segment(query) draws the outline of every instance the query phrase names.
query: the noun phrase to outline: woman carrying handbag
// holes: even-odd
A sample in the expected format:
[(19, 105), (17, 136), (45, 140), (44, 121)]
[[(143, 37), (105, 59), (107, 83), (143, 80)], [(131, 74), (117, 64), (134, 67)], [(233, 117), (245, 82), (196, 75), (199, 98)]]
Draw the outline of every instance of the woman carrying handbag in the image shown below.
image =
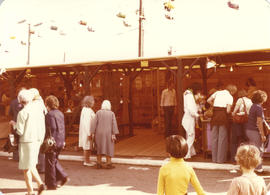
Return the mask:
[(233, 120), (231, 128), (231, 161), (235, 163), (235, 158), (237, 147), (242, 143), (247, 141), (246, 132), (245, 134), (246, 125), (248, 118), (248, 114), (250, 109), (252, 105), (252, 100), (247, 97), (247, 93), (245, 89), (242, 89), (238, 91), (238, 98), (235, 105), (232, 115)]
[(45, 154), (45, 183), (47, 187), (47, 189), (52, 190), (56, 190), (58, 186), (59, 187), (63, 186), (69, 179), (67, 175), (61, 165), (58, 159), (58, 157), (60, 153), (64, 146), (65, 140), (65, 129), (64, 116), (62, 112), (58, 109), (59, 105), (59, 101), (58, 100), (55, 96), (51, 95), (46, 98), (45, 103), (48, 110), (48, 112), (46, 115), (46, 137), (49, 135), (53, 137), (56, 143), (55, 144), (55, 149), (51, 151), (47, 151)]

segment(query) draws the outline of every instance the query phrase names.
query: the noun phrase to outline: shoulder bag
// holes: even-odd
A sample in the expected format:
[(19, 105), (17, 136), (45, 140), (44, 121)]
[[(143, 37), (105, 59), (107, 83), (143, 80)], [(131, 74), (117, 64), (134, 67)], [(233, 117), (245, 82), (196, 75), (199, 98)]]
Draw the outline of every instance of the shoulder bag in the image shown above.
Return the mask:
[(246, 105), (244, 99), (242, 98), (244, 106), (244, 113), (243, 115), (239, 115), (236, 113), (232, 118), (234, 123), (238, 123), (242, 124), (247, 122), (248, 120), (248, 114), (246, 110)]
[(51, 153), (55, 151), (56, 147), (56, 142), (54, 138), (51, 134), (51, 129), (52, 128), (48, 127), (49, 131), (49, 135), (45, 138), (40, 148), (40, 152), (43, 153)]

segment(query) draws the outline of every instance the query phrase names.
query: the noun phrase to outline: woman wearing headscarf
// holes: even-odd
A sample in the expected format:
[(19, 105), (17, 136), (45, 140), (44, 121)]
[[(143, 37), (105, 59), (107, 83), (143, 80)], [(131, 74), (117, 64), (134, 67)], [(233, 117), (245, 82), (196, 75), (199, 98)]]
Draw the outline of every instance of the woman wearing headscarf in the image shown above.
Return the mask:
[(79, 147), (82, 147), (84, 151), (84, 161), (83, 165), (86, 166), (92, 166), (96, 165), (92, 162), (90, 162), (90, 156), (91, 142), (92, 142), (90, 134), (90, 129), (92, 121), (95, 116), (95, 114), (93, 110), (92, 109), (94, 105), (94, 97), (92, 96), (85, 96), (82, 102), (82, 109), (80, 117), (79, 134)]
[(116, 140), (116, 134), (119, 134), (119, 130), (118, 130), (116, 118), (114, 112), (111, 111), (111, 105), (110, 101), (106, 100), (103, 101), (103, 102), (100, 110), (96, 112), (96, 116), (94, 117), (93, 122), (91, 128), (91, 134), (95, 139), (95, 140), (97, 147), (97, 169), (98, 169), (102, 168), (101, 161), (102, 154), (106, 156), (106, 164), (104, 168), (111, 169), (115, 167), (112, 165), (111, 158), (114, 154), (114, 144)]
[(33, 98), (33, 94), (28, 90), (21, 90), (18, 95), (19, 103), (23, 104), (23, 108), (18, 114), (16, 123), (13, 123), (14, 129), (16, 129), (16, 133), (20, 136), (19, 143), (19, 169), (23, 171), (28, 193), (26, 195), (31, 195), (35, 194), (33, 188), (32, 181), (32, 177), (35, 179), (38, 185), (38, 194), (41, 194), (44, 189), (45, 191), (45, 186), (42, 181), (36, 168), (38, 160), (38, 156), (41, 140), (45, 136), (40, 133), (44, 132), (45, 126), (45, 121), (39, 113), (39, 111), (33, 102), (32, 103)]

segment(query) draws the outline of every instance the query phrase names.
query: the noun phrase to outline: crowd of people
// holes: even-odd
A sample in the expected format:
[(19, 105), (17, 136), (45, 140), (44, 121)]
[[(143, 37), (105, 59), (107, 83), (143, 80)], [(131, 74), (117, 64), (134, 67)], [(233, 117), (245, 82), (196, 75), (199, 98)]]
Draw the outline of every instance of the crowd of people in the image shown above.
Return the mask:
[[(202, 94), (202, 87), (200, 83), (195, 82), (189, 85), (183, 94), (183, 103), (184, 113), (182, 119), (182, 126), (185, 131), (188, 148), (187, 155), (183, 158), (188, 159), (197, 154), (194, 146), (194, 142), (196, 138), (195, 130), (205, 118), (210, 118), (211, 132), (211, 139), (207, 141), (211, 143), (212, 161), (215, 163), (224, 163), (228, 161), (228, 151), (230, 151), (230, 160), (235, 163), (236, 148), (242, 143), (254, 144), (263, 155), (264, 147), (268, 144), (267, 131), (264, 133), (264, 125), (266, 121), (264, 114), (264, 108), (261, 106), (267, 101), (267, 92), (257, 89), (255, 81), (250, 77), (246, 82), (246, 88), (242, 88), (238, 89), (236, 85), (230, 84), (225, 86), (220, 80), (217, 84), (216, 87), (210, 90), (208, 97)], [(169, 81), (167, 88), (162, 91), (161, 100), (161, 106), (163, 109), (165, 128), (165, 138), (173, 134), (171, 122), (173, 113), (175, 110), (176, 102), (176, 95), (171, 81)], [(261, 163), (255, 170), (258, 172), (263, 172)]]
[[(269, 129), (265, 118), (263, 105), (267, 100), (267, 92), (257, 89), (255, 81), (250, 77), (246, 82), (246, 88), (237, 89), (237, 86), (230, 84), (226, 86), (221, 82), (218, 82), (215, 89), (210, 90), (208, 98), (201, 94), (202, 88), (199, 83), (193, 83), (187, 88), (183, 94), (184, 106), (184, 114), (182, 120), (182, 125), (186, 133), (186, 139), (173, 135), (167, 135), (170, 130), (165, 129), (166, 143), (167, 152), (171, 155), (171, 161), (160, 169), (158, 184), (158, 194), (185, 194), (187, 191), (187, 183), (190, 181), (198, 194), (205, 194), (202, 189), (193, 170), (184, 163), (184, 159), (188, 159), (197, 154), (194, 148), (195, 132), (195, 128), (201, 118), (210, 117), (211, 133), (211, 139), (207, 141), (211, 143), (212, 163), (224, 163), (228, 161), (228, 150), (230, 147), (230, 160), (240, 165), (242, 176), (234, 179), (227, 194), (267, 194), (267, 188), (263, 179), (254, 173), (263, 173), (262, 161), (262, 157), (268, 142), (268, 135)], [(169, 87), (162, 92), (162, 98), (161, 102), (165, 102), (163, 99), (170, 89), (171, 99), (175, 97), (172, 87)], [(174, 171), (179, 169), (178, 174)], [(164, 114), (165, 119), (166, 124), (166, 116)], [(165, 128), (169, 127), (165, 124)]]
[[(263, 171), (262, 158), (265, 144), (268, 140), (263, 128), (265, 121), (264, 110), (262, 105), (267, 99), (267, 93), (257, 89), (255, 81), (250, 78), (247, 82), (248, 89), (237, 90), (237, 86), (229, 84), (225, 87), (220, 81), (214, 90), (212, 90), (207, 99), (202, 94), (202, 86), (198, 83), (193, 83), (183, 92), (184, 108), (184, 113), (181, 124), (186, 132), (186, 138), (174, 134), (172, 130), (172, 118), (176, 105), (176, 93), (173, 87), (173, 82), (168, 82), (168, 87), (162, 92), (161, 100), (165, 121), (166, 150), (170, 157), (170, 162), (160, 168), (157, 191), (158, 194), (186, 194), (189, 182), (193, 185), (198, 194), (205, 194), (194, 170), (184, 161), (197, 154), (194, 147), (196, 125), (201, 117), (204, 116), (208, 103), (208, 110), (212, 109), (211, 122), (211, 130), (212, 162), (217, 163), (226, 163), (229, 146), (231, 161), (238, 163), (243, 175), (233, 180), (229, 190), (227, 194), (266, 194), (267, 188), (264, 180), (255, 174)], [(10, 109), (12, 132), (19, 140), (18, 152), (13, 152), (13, 158), (19, 160), (19, 169), (23, 171), (27, 189), (27, 194), (34, 194), (32, 178), (38, 183), (38, 195), (46, 189), (55, 190), (68, 182), (69, 178), (58, 160), (58, 156), (65, 145), (65, 123), (64, 114), (60, 111), (58, 98), (53, 95), (47, 96), (44, 102), (38, 90), (34, 88), (30, 89), (22, 88), (17, 91), (17, 97), (10, 103)], [(119, 132), (115, 115), (111, 108), (111, 103), (107, 100), (102, 101), (101, 109), (95, 113), (93, 109), (95, 102), (94, 97), (90, 95), (84, 97), (82, 101), (79, 128), (79, 145), (83, 150), (83, 166), (94, 166), (98, 169), (114, 169), (111, 159), (114, 155), (114, 148), (116, 137)], [(39, 151), (45, 138), (51, 135), (57, 143), (54, 150), (43, 154)], [(240, 122), (232, 119), (236, 116), (243, 116), (247, 116), (246, 120)], [(90, 155), (95, 150), (96, 162), (91, 161)], [(45, 172), (45, 183), (40, 177), (39, 172)], [(102, 156), (106, 156), (106, 163), (102, 164)], [(229, 145), (229, 135), (231, 135)]]
[[(32, 182), (32, 178), (38, 183), (38, 194), (41, 194), (45, 189), (54, 190), (66, 184), (70, 179), (58, 160), (59, 155), (65, 145), (65, 121), (63, 112), (59, 110), (60, 103), (57, 97), (53, 95), (47, 96), (44, 102), (38, 90), (34, 88), (29, 89), (21, 88), (17, 90), (17, 97), (10, 103), (10, 113), (11, 119), (9, 123), (12, 128), (11, 132), (18, 141), (18, 151), (13, 151), (13, 159), (19, 161), (19, 169), (23, 171), (27, 189), (27, 195), (31, 195), (35, 194)], [(115, 114), (111, 110), (111, 104), (109, 100), (104, 100), (100, 109), (95, 113), (92, 108), (95, 102), (93, 96), (84, 96), (82, 103), (82, 109), (80, 118), (79, 133), (79, 146), (83, 148), (84, 152), (84, 157), (83, 166), (94, 166), (98, 169), (104, 168), (109, 169), (115, 168), (112, 164), (111, 158), (114, 154), (114, 144), (116, 140), (116, 134), (119, 134)], [(52, 137), (55, 143), (51, 150), (42, 151), (42, 144), (47, 137)], [(98, 163), (90, 162), (90, 154), (95, 148)], [(106, 156), (106, 165), (101, 164), (102, 155)], [(45, 173), (45, 183), (41, 180), (40, 173)]]

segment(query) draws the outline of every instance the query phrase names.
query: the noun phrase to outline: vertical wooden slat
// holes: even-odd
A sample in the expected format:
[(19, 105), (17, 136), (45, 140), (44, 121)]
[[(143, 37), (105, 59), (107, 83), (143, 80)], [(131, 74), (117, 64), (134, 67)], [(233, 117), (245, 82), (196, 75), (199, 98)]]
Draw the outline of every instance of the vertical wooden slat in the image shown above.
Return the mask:
[(159, 80), (160, 82), (159, 67), (156, 72), (157, 76), (157, 104), (158, 118), (158, 122), (159, 120), (158, 125), (158, 131), (160, 132), (162, 131), (161, 126), (161, 117), (160, 102), (160, 84)]

